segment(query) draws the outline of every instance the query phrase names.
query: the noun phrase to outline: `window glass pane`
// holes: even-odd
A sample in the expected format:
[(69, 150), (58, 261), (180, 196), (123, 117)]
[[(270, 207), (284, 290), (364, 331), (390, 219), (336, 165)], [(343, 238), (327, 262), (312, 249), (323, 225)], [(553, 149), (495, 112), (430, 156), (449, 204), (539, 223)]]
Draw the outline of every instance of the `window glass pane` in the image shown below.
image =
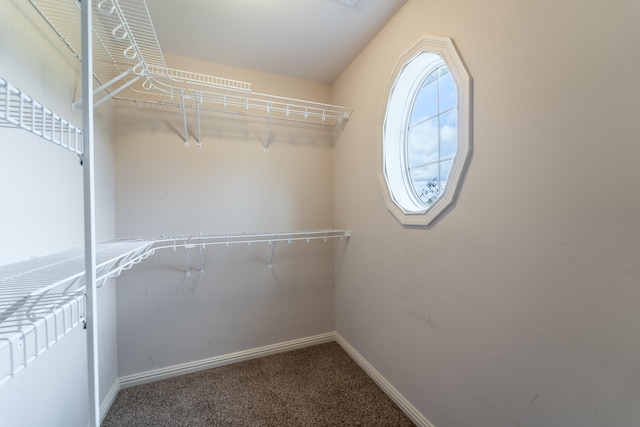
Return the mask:
[(433, 118), (409, 129), (407, 144), (407, 161), (410, 168), (413, 168), (430, 163), (438, 161), (438, 117)]
[(441, 67), (440, 70), (440, 111), (444, 111), (451, 108), (455, 107), (457, 104), (457, 90), (456, 85), (447, 67)]
[(457, 148), (457, 110), (454, 109), (440, 116), (440, 150), (442, 159), (451, 158), (455, 156)]
[(416, 97), (415, 102), (412, 108), (412, 112), (410, 120), (410, 125), (421, 121), (438, 113), (438, 78), (437, 71), (429, 75), (420, 89)]
[(432, 205), (442, 193), (443, 187), (441, 188), (439, 173), (439, 164), (437, 163), (425, 167), (410, 169), (410, 177), (415, 193), (427, 207)]

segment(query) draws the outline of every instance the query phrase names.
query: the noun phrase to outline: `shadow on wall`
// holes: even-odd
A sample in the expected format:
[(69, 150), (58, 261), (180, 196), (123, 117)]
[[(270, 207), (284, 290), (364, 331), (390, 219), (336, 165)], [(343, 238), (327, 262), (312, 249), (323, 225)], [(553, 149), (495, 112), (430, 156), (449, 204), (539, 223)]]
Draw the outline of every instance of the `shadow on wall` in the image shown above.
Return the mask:
[(272, 247), (265, 243), (207, 247), (203, 252), (203, 275), (197, 248), (188, 249), (189, 267), (187, 270), (184, 246), (160, 251), (118, 278), (117, 305), (119, 368), (121, 376), (203, 359), (334, 330), (334, 250), (347, 241), (277, 243), (272, 268), (268, 268)]

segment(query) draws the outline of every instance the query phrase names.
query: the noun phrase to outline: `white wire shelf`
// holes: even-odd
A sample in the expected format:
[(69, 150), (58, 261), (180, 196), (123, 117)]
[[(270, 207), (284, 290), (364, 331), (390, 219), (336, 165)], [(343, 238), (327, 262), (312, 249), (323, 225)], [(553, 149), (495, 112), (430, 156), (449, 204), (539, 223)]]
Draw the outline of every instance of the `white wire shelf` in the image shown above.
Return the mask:
[[(162, 236), (151, 238), (141, 238), (138, 240), (147, 241), (151, 240), (156, 244), (166, 242), (185, 242), (185, 244), (196, 242), (199, 244), (210, 245), (249, 243), (255, 243), (281, 241), (311, 240), (337, 238), (343, 239), (351, 236), (351, 230), (333, 229), (321, 229), (317, 230), (303, 230), (274, 232), (270, 231), (266, 232), (253, 232), (249, 233), (245, 232), (230, 233), (186, 235)], [(131, 241), (136, 241), (139, 239), (134, 239)]]
[(43, 139), (79, 155), (83, 154), (83, 147), (82, 130), (64, 118), (12, 85), (0, 77), (0, 126), (21, 128)]
[(84, 292), (79, 291), (71, 293), (50, 294), (24, 297), (18, 300), (0, 296), (0, 321), (0, 362), (0, 385), (4, 384), (61, 339), (84, 321), (86, 308)]
[[(351, 108), (329, 104), (252, 92), (250, 83), (192, 72), (167, 68), (145, 0), (101, 0), (94, 2), (93, 26), (94, 76), (99, 85), (96, 91), (96, 106), (109, 99), (113, 98), (136, 103), (139, 107), (156, 105), (182, 114), (185, 123), (184, 138), (188, 147), (188, 135), (186, 114), (195, 115), (198, 122), (196, 134), (200, 146), (200, 116), (218, 118), (245, 116), (252, 119), (258, 118), (265, 121), (268, 133), (272, 120), (297, 125), (305, 125), (334, 131), (334, 140), (353, 112)], [(76, 0), (29, 0), (55, 34), (70, 50), (75, 57), (79, 58), (80, 34), (80, 20), (79, 5)], [(75, 108), (81, 101), (74, 101)], [(269, 146), (266, 140), (265, 149)]]
[[(5, 383), (76, 327), (84, 323), (86, 310), (84, 288), (84, 252), (82, 247), (32, 259), (0, 267), (0, 385)], [(273, 261), (277, 242), (309, 242), (319, 240), (326, 242), (333, 239), (345, 240), (351, 236), (351, 230), (322, 229), (276, 232), (183, 235), (119, 240), (98, 244), (96, 250), (96, 282), (99, 287), (109, 278), (115, 277), (162, 249), (184, 250), (187, 277), (191, 275), (192, 268), (199, 268), (200, 274), (204, 274), (202, 251), (206, 246), (268, 244), (272, 249), (267, 268), (273, 268)], [(190, 263), (189, 256), (194, 250), (199, 252), (199, 267)]]
[(230, 89), (248, 92), (251, 92), (251, 83), (219, 77), (211, 76), (198, 73), (147, 64), (147, 70), (149, 74), (156, 77), (169, 79), (179, 85), (200, 85), (206, 87), (218, 87), (224, 89)]
[[(0, 385), (6, 382), (85, 320), (84, 268), (84, 249), (78, 248), (0, 267)], [(116, 276), (152, 254), (151, 242), (137, 241), (118, 241), (99, 244), (96, 250), (96, 283), (101, 286), (107, 278)]]
[[(185, 276), (190, 276), (193, 267), (198, 269), (200, 276), (204, 274), (203, 250), (208, 246), (221, 246), (263, 244), (268, 244), (271, 248), (270, 258), (267, 265), (269, 269), (273, 269), (273, 261), (277, 242), (284, 242), (288, 244), (300, 241), (308, 243), (317, 240), (327, 241), (334, 239), (344, 240), (351, 236), (351, 230), (328, 229), (308, 230), (273, 232), (241, 233), (185, 235), (179, 236), (162, 236), (154, 238), (153, 251), (171, 249), (175, 251), (179, 249), (184, 250), (185, 262)], [(195, 265), (190, 258), (189, 253), (194, 250), (198, 253), (199, 266)]]

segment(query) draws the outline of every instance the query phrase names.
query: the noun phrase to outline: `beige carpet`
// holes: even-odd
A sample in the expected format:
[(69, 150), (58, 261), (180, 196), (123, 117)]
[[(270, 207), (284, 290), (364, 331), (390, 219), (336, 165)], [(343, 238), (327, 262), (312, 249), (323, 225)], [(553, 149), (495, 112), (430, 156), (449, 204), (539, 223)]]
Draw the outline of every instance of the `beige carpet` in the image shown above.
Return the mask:
[(380, 426), (397, 427), (414, 425), (350, 357), (342, 349), (337, 343), (332, 342), (212, 369), (126, 389), (119, 393), (102, 426), (107, 427), (200, 427), (223, 426), (227, 427), (306, 426)]

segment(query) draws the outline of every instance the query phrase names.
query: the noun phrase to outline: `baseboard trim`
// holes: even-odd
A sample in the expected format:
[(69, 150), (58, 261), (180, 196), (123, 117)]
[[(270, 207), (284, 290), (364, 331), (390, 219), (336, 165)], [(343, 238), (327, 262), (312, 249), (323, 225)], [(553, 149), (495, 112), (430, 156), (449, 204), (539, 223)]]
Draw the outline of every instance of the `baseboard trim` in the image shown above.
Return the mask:
[(362, 356), (341, 336), (336, 331), (335, 336), (335, 340), (350, 356), (376, 383), (400, 408), (418, 427), (435, 427), (397, 390)]
[(114, 402), (120, 389), (120, 380), (116, 378), (116, 380), (100, 405), (100, 422), (104, 421), (104, 419)]
[(319, 344), (335, 341), (335, 332), (330, 332), (322, 334), (251, 349), (196, 361), (126, 376), (119, 378), (119, 389), (124, 389), (130, 387), (160, 380), (226, 365), (242, 361), (266, 356)]
[(192, 362), (121, 377), (116, 381), (101, 404), (100, 419), (103, 420), (116, 398), (118, 391), (126, 388), (203, 370), (288, 351), (329, 342), (336, 341), (347, 353), (398, 406), (418, 427), (434, 427), (432, 423), (427, 419), (362, 356), (341, 336), (336, 331), (317, 335), (237, 352)]

